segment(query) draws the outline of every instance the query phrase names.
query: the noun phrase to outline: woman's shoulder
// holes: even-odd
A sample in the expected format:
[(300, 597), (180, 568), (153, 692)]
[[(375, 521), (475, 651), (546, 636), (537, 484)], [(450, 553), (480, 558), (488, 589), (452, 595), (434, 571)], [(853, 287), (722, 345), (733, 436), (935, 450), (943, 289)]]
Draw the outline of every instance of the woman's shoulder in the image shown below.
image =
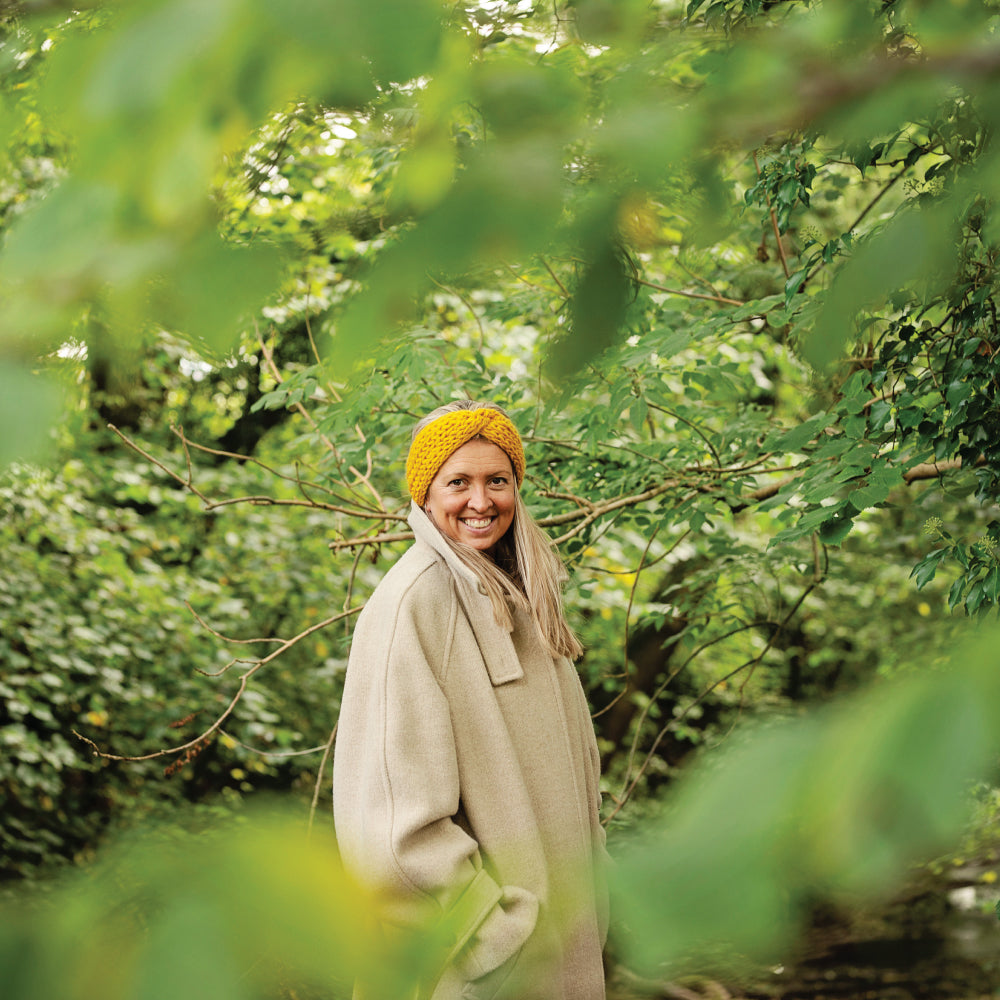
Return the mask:
[(384, 576), (369, 599), (367, 607), (386, 608), (398, 608), (405, 604), (414, 603), (421, 605), (426, 601), (432, 602), (436, 605), (453, 590), (452, 573), (442, 558), (428, 545), (417, 542), (406, 551)]

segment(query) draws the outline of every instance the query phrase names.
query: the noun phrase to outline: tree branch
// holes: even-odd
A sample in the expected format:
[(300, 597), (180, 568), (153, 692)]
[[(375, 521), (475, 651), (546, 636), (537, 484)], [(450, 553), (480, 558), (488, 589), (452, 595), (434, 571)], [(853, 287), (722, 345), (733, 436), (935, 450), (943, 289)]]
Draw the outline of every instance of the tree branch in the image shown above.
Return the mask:
[[(908, 485), (912, 482), (937, 478), (949, 472), (960, 470), (965, 466), (961, 458), (939, 462), (929, 463), (921, 463), (912, 467), (903, 474), (903, 479)], [(975, 462), (972, 467), (983, 467), (987, 461), (985, 455), (980, 455)]]
[[(238, 687), (225, 709), (200, 735), (182, 744), (142, 755), (116, 755), (105, 752), (92, 740), (72, 729), (74, 735), (92, 748), (94, 755), (106, 760), (136, 762), (150, 760), (175, 755), (194, 750), (216, 734), (235, 709), (247, 689), (250, 680), (254, 674), (305, 638), (321, 629), (360, 612), (363, 605), (339, 613), (309, 627), (290, 639), (283, 641), (280, 647), (265, 657), (249, 662), (251, 666), (241, 675)], [(238, 661), (234, 660), (217, 672), (197, 671), (205, 676), (214, 677), (224, 673)]]
[(670, 288), (637, 277), (633, 279), (634, 283), (667, 294), (693, 299), (709, 301), (727, 305), (740, 306), (745, 305), (743, 301), (733, 299), (718, 295), (712, 295)]
[[(791, 275), (781, 236), (776, 213), (771, 200), (770, 195), (765, 185), (764, 191), (765, 198), (775, 239), (785, 278), (788, 279)], [(756, 151), (753, 151), (752, 156), (756, 172), (760, 179), (761, 172)], [(766, 252), (762, 255), (766, 260)]]

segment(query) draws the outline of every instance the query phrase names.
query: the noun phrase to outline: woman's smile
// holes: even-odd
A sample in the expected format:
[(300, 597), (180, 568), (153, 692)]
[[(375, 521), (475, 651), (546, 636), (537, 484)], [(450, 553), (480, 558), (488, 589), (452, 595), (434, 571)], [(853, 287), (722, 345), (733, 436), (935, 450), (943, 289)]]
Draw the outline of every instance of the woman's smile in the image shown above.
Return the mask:
[(474, 438), (454, 451), (439, 469), (428, 490), (425, 509), (440, 531), (450, 538), (488, 554), (492, 552), (513, 521), (516, 492), (515, 480), (510, 458), (499, 446), (481, 438)]

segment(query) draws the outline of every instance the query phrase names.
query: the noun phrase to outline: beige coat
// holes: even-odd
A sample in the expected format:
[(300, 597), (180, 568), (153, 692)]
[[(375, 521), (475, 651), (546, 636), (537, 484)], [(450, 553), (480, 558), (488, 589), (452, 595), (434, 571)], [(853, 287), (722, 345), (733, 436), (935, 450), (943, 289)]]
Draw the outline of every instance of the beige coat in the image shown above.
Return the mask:
[(433, 999), (506, 997), (545, 1000), (604, 1000), (602, 952), (606, 930), (606, 895), (603, 885), (604, 835), (599, 823), (599, 761), (590, 716), (577, 674), (567, 659), (552, 660), (529, 616), (518, 613), (513, 633), (500, 628), (475, 578), (455, 558), (432, 523), (415, 505), (410, 518), (417, 540), (381, 581), (358, 621), (348, 666), (334, 758), (334, 814), (338, 843), (346, 866), (383, 894), (385, 923), (405, 926), (446, 916), (460, 924), (452, 961), (433, 993)]

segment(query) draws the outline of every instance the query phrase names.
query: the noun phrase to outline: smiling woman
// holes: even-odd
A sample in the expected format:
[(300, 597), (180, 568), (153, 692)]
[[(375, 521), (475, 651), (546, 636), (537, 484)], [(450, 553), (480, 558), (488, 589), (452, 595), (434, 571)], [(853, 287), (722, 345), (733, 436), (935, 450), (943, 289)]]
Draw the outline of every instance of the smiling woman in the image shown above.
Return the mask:
[(604, 1000), (602, 951), (607, 929), (603, 830), (599, 821), (598, 755), (588, 709), (572, 660), (583, 651), (563, 616), (560, 593), (562, 565), (519, 497), (526, 464), (520, 437), (506, 414), (494, 405), (462, 401), (436, 410), (417, 425), (406, 464), (415, 544), (384, 577), (357, 622), (347, 673), (334, 760), (334, 816), (344, 864), (379, 893), (383, 925), (388, 932), (442, 920), (452, 932), (453, 947), (442, 958), (439, 975), (417, 995), (440, 1000), (511, 998), (526, 1000)]
[(491, 555), (513, 522), (516, 492), (513, 468), (510, 458), (498, 445), (481, 438), (475, 438), (460, 447), (447, 458), (428, 489), (425, 511), (440, 531), (448, 537)]

